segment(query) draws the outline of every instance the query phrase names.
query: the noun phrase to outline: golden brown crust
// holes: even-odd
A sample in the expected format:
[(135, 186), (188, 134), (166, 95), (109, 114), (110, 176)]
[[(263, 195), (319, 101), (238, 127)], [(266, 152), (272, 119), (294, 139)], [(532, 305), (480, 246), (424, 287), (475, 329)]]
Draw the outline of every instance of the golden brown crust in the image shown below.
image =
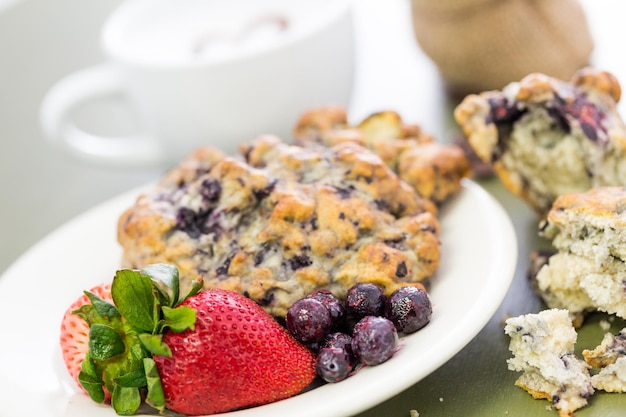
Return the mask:
[(618, 186), (607, 186), (591, 189), (582, 193), (571, 193), (561, 196), (555, 200), (552, 208), (548, 214), (547, 218), (550, 224), (562, 229), (568, 226), (567, 223), (576, 218), (582, 221), (589, 218), (600, 219), (605, 219), (611, 223), (612, 227), (616, 228), (622, 228), (626, 226), (626, 187)]
[(207, 172), (218, 162), (224, 159), (227, 155), (222, 151), (212, 147), (205, 146), (197, 149), (192, 152), (176, 166), (165, 173), (160, 181), (160, 185), (164, 187), (180, 187), (193, 181), (200, 175)]
[(241, 147), (242, 158), (226, 157), (206, 150), (191, 155), (181, 166), (174, 168), (155, 189), (142, 196), (119, 219), (118, 238), (123, 248), (124, 266), (135, 268), (154, 262), (170, 262), (180, 267), (183, 283), (188, 283), (198, 275), (203, 276), (206, 286), (230, 289), (246, 294), (275, 316), (283, 316), (293, 302), (318, 288), (328, 288), (340, 297), (353, 284), (360, 281), (376, 282), (390, 292), (401, 285), (413, 285), (431, 277), (439, 265), (439, 224), (436, 218), (437, 208), (434, 203), (421, 197), (387, 167), (380, 157), (363, 147), (353, 143), (342, 143), (332, 147), (312, 145), (308, 147), (291, 146), (272, 136), (263, 136)]
[(605, 93), (611, 96), (616, 103), (620, 101), (621, 97), (621, 87), (619, 82), (613, 74), (607, 71), (598, 70), (588, 67), (580, 70), (573, 76), (572, 81), (574, 85), (586, 90), (593, 90)]
[(434, 142), (420, 144), (401, 153), (397, 158), (397, 174), (405, 181), (413, 186), (419, 194), (439, 203), (445, 202), (450, 196), (458, 192), (460, 185), (460, 180), (471, 175), (469, 162), (462, 148), (458, 146), (443, 146)]
[(416, 190), (421, 196), (433, 200), (436, 204), (441, 204), (460, 189), (460, 183), (463, 178), (471, 176), (471, 167), (465, 154), (458, 145), (443, 145), (435, 142), (432, 136), (424, 132), (418, 125), (405, 123), (396, 111), (383, 111), (372, 114), (355, 125), (349, 125), (345, 109), (331, 106), (313, 109), (303, 114), (294, 128), (294, 135), (297, 144), (307, 144), (314, 143), (332, 146), (346, 142), (359, 144), (372, 150), (381, 157), (385, 164)]
[(625, 328), (615, 335), (611, 333), (606, 333), (600, 344), (592, 350), (583, 350), (583, 355), (587, 364), (597, 369), (597, 372), (592, 376), (591, 380), (594, 388), (608, 392), (626, 392), (626, 328)]
[[(516, 386), (523, 389), (531, 395), (535, 399), (542, 399), (552, 401), (552, 397), (551, 393), (535, 390), (525, 385), (518, 379), (515, 383)], [(575, 417), (575, 411), (568, 411), (561, 409), (557, 408), (557, 410), (559, 417)]]
[(294, 136), (297, 138), (308, 138), (306, 140), (318, 142), (322, 140), (319, 136), (320, 133), (343, 129), (348, 127), (347, 114), (345, 107), (335, 106), (326, 106), (302, 113), (294, 129)]
[(595, 368), (604, 368), (615, 363), (619, 357), (626, 357), (626, 329), (624, 329), (616, 335), (610, 333), (606, 333), (600, 345), (595, 348), (590, 350), (588, 349), (583, 350), (582, 354), (587, 364)]

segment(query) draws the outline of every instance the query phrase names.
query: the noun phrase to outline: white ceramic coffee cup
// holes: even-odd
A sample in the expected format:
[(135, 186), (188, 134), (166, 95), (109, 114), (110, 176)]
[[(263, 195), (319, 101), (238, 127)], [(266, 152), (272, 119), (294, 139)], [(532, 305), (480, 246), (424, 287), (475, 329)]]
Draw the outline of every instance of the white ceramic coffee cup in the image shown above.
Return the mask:
[[(40, 118), (44, 134), (51, 142), (83, 159), (99, 164), (134, 166), (158, 165), (173, 162), (200, 145), (212, 145), (233, 153), (238, 145), (260, 134), (273, 133), (288, 139), (298, 115), (309, 108), (329, 104), (348, 106), (352, 91), (354, 71), (354, 46), (351, 1), (344, 0), (129, 0), (120, 5), (109, 17), (102, 30), (101, 43), (108, 62), (69, 75), (54, 85), (42, 101)], [(78, 127), (72, 117), (74, 110), (91, 102), (123, 94), (139, 117), (140, 125), (136, 134), (120, 137), (105, 137)]]

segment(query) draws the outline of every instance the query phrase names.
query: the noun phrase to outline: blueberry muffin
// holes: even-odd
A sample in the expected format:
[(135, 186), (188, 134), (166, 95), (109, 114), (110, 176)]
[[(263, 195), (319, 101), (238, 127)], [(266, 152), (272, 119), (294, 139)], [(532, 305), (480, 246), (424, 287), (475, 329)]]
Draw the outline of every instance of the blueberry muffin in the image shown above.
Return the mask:
[(560, 417), (572, 417), (577, 409), (584, 407), (594, 392), (588, 365), (574, 355), (574, 347), (578, 336), (566, 310), (558, 309), (549, 309), (536, 314), (528, 314), (507, 319), (504, 331), (511, 338), (509, 348), (514, 356), (507, 360), (509, 370), (523, 373), (516, 381), (516, 385), (530, 393), (535, 398), (548, 400), (557, 409)]
[(332, 146), (339, 143), (350, 142), (359, 144), (372, 150), (402, 179), (414, 187), (418, 194), (440, 205), (460, 189), (461, 180), (472, 175), (472, 170), (468, 157), (459, 145), (446, 145), (437, 143), (432, 136), (424, 132), (418, 125), (405, 123), (397, 112), (391, 111), (383, 111), (370, 115), (354, 126), (348, 123), (345, 108), (329, 106), (310, 110), (302, 114), (295, 127), (294, 132), (295, 143), (304, 145), (314, 143)]
[(579, 324), (580, 319), (586, 312), (598, 310), (626, 318), (626, 237), (626, 187), (608, 186), (594, 188), (584, 192), (566, 194), (556, 199), (545, 220), (541, 221), (539, 235), (551, 240), (556, 251), (538, 271), (536, 277), (536, 289), (549, 307), (567, 308)]
[(436, 204), (420, 196), (388, 168), (378, 155), (355, 143), (342, 143), (332, 147), (288, 145), (275, 136), (262, 136), (241, 147), (241, 155), (229, 156), (210, 148), (199, 149), (167, 174), (156, 187), (142, 195), (118, 220), (118, 240), (123, 249), (123, 267), (134, 268), (156, 262), (168, 262), (176, 265), (180, 270), (183, 286), (188, 287), (193, 279), (203, 276), (206, 288), (220, 287), (240, 292), (254, 300), (275, 316), (282, 317), (293, 302), (319, 288), (327, 288), (341, 298), (355, 282), (371, 282), (381, 285), (389, 293), (399, 286), (421, 282), (434, 275), (439, 263), (439, 227)]
[(600, 345), (592, 350), (585, 350), (582, 352), (586, 362), (591, 366), (595, 368), (600, 368), (599, 372), (592, 376), (591, 381), (594, 387), (599, 390), (603, 390), (609, 392), (626, 392), (626, 328), (620, 331), (616, 336), (611, 333), (606, 333)]
[(622, 163), (626, 152), (626, 127), (616, 109), (621, 93), (620, 84), (611, 73), (590, 68), (585, 68), (577, 72), (568, 83), (539, 73), (530, 74), (518, 82), (511, 83), (500, 91), (490, 91), (467, 96), (455, 109), (454, 116), (471, 146), (482, 160), (491, 164), (495, 172), (510, 191), (525, 200), (541, 216), (545, 215), (557, 197), (567, 193), (584, 191), (594, 187), (606, 185), (626, 185), (626, 164)]

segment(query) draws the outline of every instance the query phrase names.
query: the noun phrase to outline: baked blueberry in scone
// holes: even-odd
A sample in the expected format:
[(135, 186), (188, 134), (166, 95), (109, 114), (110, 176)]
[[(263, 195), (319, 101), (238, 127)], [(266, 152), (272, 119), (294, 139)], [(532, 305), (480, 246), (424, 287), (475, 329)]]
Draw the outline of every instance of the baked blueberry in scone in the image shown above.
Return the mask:
[(455, 108), (454, 115), (469, 143), (481, 159), (493, 165), (494, 171), (509, 190), (523, 199), (540, 215), (545, 215), (556, 198), (563, 194), (582, 191), (602, 185), (626, 185), (626, 126), (615, 108), (622, 94), (619, 82), (611, 73), (586, 67), (577, 72), (570, 81), (563, 81), (537, 73), (528, 75), (520, 81), (509, 84), (502, 90), (469, 95)]
[(626, 328), (620, 331), (616, 336), (611, 333), (606, 333), (600, 345), (592, 350), (585, 350), (582, 352), (586, 362), (591, 366), (595, 368), (600, 368), (599, 372), (592, 376), (591, 381), (594, 387), (599, 390), (603, 390), (609, 392), (626, 392)]
[(414, 187), (418, 194), (440, 205), (461, 188), (461, 179), (471, 176), (472, 172), (470, 163), (463, 149), (457, 145), (437, 143), (432, 136), (424, 132), (418, 125), (405, 123), (396, 111), (383, 111), (370, 115), (355, 125), (348, 123), (346, 110), (341, 107), (327, 106), (310, 110), (302, 114), (295, 127), (294, 132), (295, 144), (305, 144), (315, 143), (330, 146), (346, 142), (356, 143), (366, 147), (378, 154), (382, 159), (400, 178)]
[(549, 307), (564, 308), (569, 310), (573, 318), (580, 324), (582, 315), (589, 311), (598, 310), (626, 318), (626, 240), (626, 187), (607, 186), (594, 188), (584, 192), (566, 194), (556, 199), (546, 218), (541, 222), (539, 232), (540, 236), (550, 239), (557, 253), (549, 257), (536, 274), (536, 289)]
[(179, 268), (184, 287), (198, 276), (204, 277), (206, 288), (217, 287), (234, 290), (250, 297), (275, 316), (284, 316), (289, 305), (318, 288), (326, 288), (341, 297), (356, 281), (380, 284), (389, 293), (399, 286), (420, 282), (432, 276), (439, 265), (439, 227), (436, 204), (420, 196), (387, 167), (378, 155), (355, 143), (343, 143), (332, 147), (287, 145), (275, 136), (262, 136), (241, 147), (241, 156), (231, 157), (208, 148), (198, 150), (167, 174), (157, 186), (143, 194), (120, 218), (118, 224), (118, 239), (123, 249), (123, 266), (133, 268), (156, 262), (170, 262)]
[(548, 309), (535, 314), (528, 314), (507, 319), (504, 331), (510, 338), (509, 350), (515, 355), (507, 360), (508, 368), (513, 371), (522, 372), (521, 376), (516, 380), (516, 385), (530, 393), (535, 399), (547, 399), (557, 409), (560, 417), (572, 417), (577, 409), (584, 407), (594, 392), (588, 365), (574, 355), (574, 347), (578, 336), (566, 310), (558, 309)]

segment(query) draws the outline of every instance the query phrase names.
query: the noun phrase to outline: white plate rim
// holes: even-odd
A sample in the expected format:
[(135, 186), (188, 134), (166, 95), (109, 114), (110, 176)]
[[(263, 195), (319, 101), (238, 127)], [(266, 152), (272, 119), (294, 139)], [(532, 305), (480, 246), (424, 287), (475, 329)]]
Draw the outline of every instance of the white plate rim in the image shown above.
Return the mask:
[[(487, 323), (499, 307), (511, 284), (517, 263), (517, 240), (511, 220), (498, 202), (477, 183), (467, 179), (462, 182), (462, 189), (441, 211), (442, 264), (433, 281), (431, 292), (434, 308), (433, 318), (430, 324), (415, 334), (402, 339), (400, 351), (386, 364), (364, 369), (354, 376), (338, 384), (329, 384), (289, 399), (263, 406), (218, 415), (237, 417), (260, 416), (282, 417), (296, 413), (301, 417), (336, 417), (353, 415), (368, 409), (405, 390), (437, 369), (469, 343)], [(23, 303), (17, 294), (27, 288), (35, 288), (31, 298), (42, 305), (50, 314), (39, 314), (35, 308), (22, 311), (20, 320), (11, 320), (7, 325), (7, 332), (22, 340), (22, 344), (0, 343), (0, 391), (5, 399), (0, 402), (0, 415), (7, 417), (50, 417), (88, 414), (92, 416), (116, 416), (111, 408), (90, 403), (64, 379), (60, 355), (57, 347), (58, 327), (63, 311), (82, 289), (113, 276), (120, 251), (115, 240), (115, 224), (120, 213), (134, 201), (143, 187), (117, 196), (71, 220), (41, 240), (9, 267), (0, 279), (0, 315), (6, 316), (20, 310)], [(36, 385), (24, 372), (22, 361), (38, 371)], [(23, 325), (23, 321), (38, 321), (38, 332), (34, 333)], [(78, 248), (78, 253), (68, 253), (62, 245)]]

